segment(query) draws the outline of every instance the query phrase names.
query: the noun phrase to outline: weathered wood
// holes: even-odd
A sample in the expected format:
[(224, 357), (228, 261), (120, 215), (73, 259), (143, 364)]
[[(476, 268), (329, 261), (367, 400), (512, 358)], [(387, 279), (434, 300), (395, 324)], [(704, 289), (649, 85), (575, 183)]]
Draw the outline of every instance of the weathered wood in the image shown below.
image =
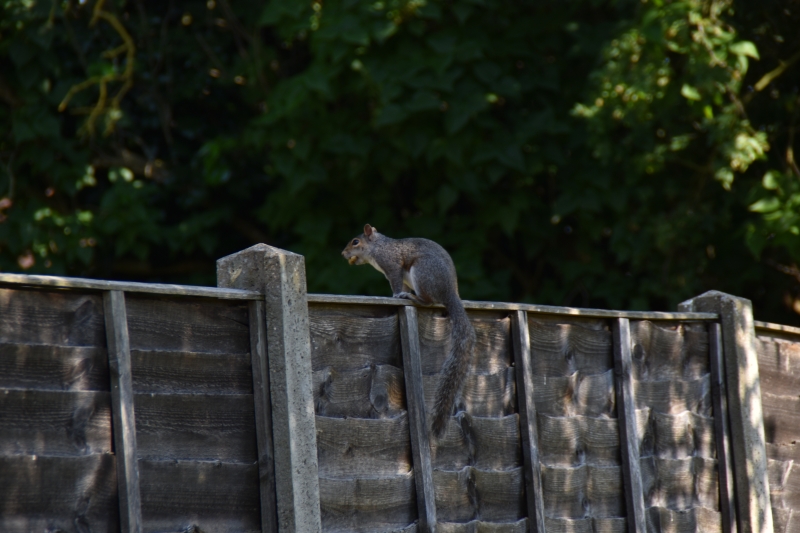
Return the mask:
[[(586, 309), (517, 303), (488, 302), (463, 300), (466, 310), (512, 311), (525, 311), (532, 314), (555, 315), (561, 315), (577, 317), (624, 318), (644, 320), (677, 320), (694, 321), (715, 320), (719, 318), (715, 313), (685, 312), (618, 311), (595, 309)], [(395, 298), (362, 296), (350, 296), (323, 294), (308, 294), (309, 303), (324, 304), (338, 304), (383, 305), (399, 307), (413, 305), (409, 300)]]
[(261, 299), (260, 293), (253, 291), (198, 286), (111, 281), (68, 277), (0, 273), (0, 283), (4, 284), (37, 287), (80, 289), (85, 289), (97, 291), (108, 291), (113, 290), (134, 293), (140, 292), (164, 295), (205, 297), (219, 299), (252, 300)]
[(255, 463), (246, 464), (211, 462), (179, 461), (153, 461), (143, 460), (140, 462), (143, 529), (147, 531), (186, 531), (193, 525), (201, 531), (260, 531), (258, 467)]
[(710, 369), (714, 418), (714, 427), (716, 450), (716, 456), (718, 460), (719, 490), (722, 531), (726, 533), (736, 533), (737, 529), (735, 493), (729, 428), (726, 384), (722, 345), (721, 328), (718, 323), (708, 324)]
[(694, 507), (705, 507), (715, 511), (719, 511), (719, 487), (716, 460), (697, 457), (691, 457), (680, 459), (663, 459), (650, 457), (641, 459), (641, 470), (642, 480), (647, 507), (664, 507), (672, 509), (688, 509)]
[(435, 533), (437, 520), (437, 508), (435, 498), (435, 489), (432, 474), (430, 442), (426, 412), (426, 405), (423, 391), (419, 330), (416, 307), (403, 307), (399, 312), (400, 335), (402, 348), (411, 448), (414, 467), (414, 476), (416, 487), (416, 496), (420, 531)]
[(628, 529), (630, 533), (644, 533), (646, 529), (643, 485), (640, 467), (639, 439), (637, 432), (636, 403), (638, 399), (634, 394), (634, 385), (632, 372), (630, 324), (628, 319), (620, 318), (613, 322), (613, 346), (615, 367), (614, 372), (619, 418), (623, 477)]
[(797, 533), (800, 529), (800, 513), (792, 509), (784, 509), (773, 506), (772, 508), (774, 524), (774, 533)]
[(635, 380), (646, 381), (695, 380), (709, 374), (708, 345), (708, 336), (705, 324), (659, 323), (648, 321), (631, 322), (633, 376)]
[(771, 508), (769, 498), (769, 487), (761, 389), (751, 301), (715, 291), (711, 291), (679, 305), (679, 309), (689, 311), (711, 311), (720, 314), (728, 401), (728, 405), (737, 505), (738, 530), (744, 533), (770, 533), (773, 529)]
[(8, 390), (0, 389), (0, 455), (86, 455), (112, 452), (110, 396), (108, 392), (83, 391), (77, 392)]
[(119, 488), (120, 528), (122, 533), (139, 533), (142, 528), (137, 455), (136, 426), (131, 370), (130, 348), (125, 296), (121, 291), (111, 291), (103, 293), (103, 300), (109, 362), (111, 405), (118, 482)]
[(437, 533), (526, 533), (528, 530), (528, 522), (527, 517), (514, 522), (489, 522), (477, 520), (464, 523), (450, 522), (439, 522)]
[(771, 502), (773, 507), (784, 508), (789, 508), (800, 511), (800, 464), (791, 460), (785, 461), (770, 460), (768, 463), (768, 472), (770, 481), (771, 495)]
[(7, 533), (28, 533), (32, 531), (91, 531), (114, 532), (119, 531), (119, 524), (117, 484), (114, 454), (93, 454), (80, 457), (0, 456), (0, 531)]
[(579, 324), (550, 324), (529, 318), (528, 324), (530, 332), (531, 350), (537, 354), (532, 363), (533, 373), (538, 376), (557, 377), (569, 377), (580, 371), (582, 375), (602, 374), (613, 368), (613, 360), (611, 334), (607, 329), (598, 329)]
[(104, 347), (82, 347), (0, 343), (0, 387), (5, 388), (68, 391), (109, 391), (108, 357)]
[(267, 352), (266, 319), (263, 301), (250, 302), (248, 308), (252, 372), (252, 385), (259, 472), (259, 485), (261, 520), (261, 530), (265, 533), (278, 532), (277, 498), (275, 480), (275, 461), (272, 431), (272, 417)]
[(760, 336), (763, 332), (776, 333), (785, 333), (793, 336), (800, 335), (800, 327), (797, 327), (759, 321), (754, 321), (754, 327)]
[[(510, 334), (510, 319), (478, 319), (470, 317), (476, 335), (475, 354), (481, 354), (475, 357), (470, 370), (472, 374), (494, 374), (504, 371), (511, 365), (513, 356)], [(451, 323), (449, 318), (440, 316), (441, 311), (430, 309), (422, 309), (419, 314), (419, 335), (423, 375), (433, 375), (439, 373), (448, 354), (450, 339)]]
[(482, 469), (504, 470), (522, 465), (518, 414), (510, 415), (501, 418), (489, 417), (478, 417), (462, 412), (456, 417), (451, 417), (444, 435), (431, 445), (432, 463), (434, 469), (457, 470), (470, 465)]
[(546, 518), (546, 525), (548, 533), (623, 533), (627, 530), (626, 519), (621, 517), (614, 518), (584, 518), (572, 519)]
[(413, 472), (395, 476), (355, 479), (349, 478), (341, 479), (320, 477), (320, 504), (323, 528), (327, 532), (372, 531), (384, 531), (403, 528), (417, 520), (417, 512), (414, 476)]
[(687, 411), (673, 415), (651, 411), (650, 420), (653, 425), (652, 431), (654, 444), (653, 453), (656, 457), (677, 459), (694, 456), (712, 459), (717, 457), (717, 450), (714, 429), (714, 419)]
[(151, 350), (235, 354), (246, 354), (250, 353), (249, 334), (249, 322), (246, 302), (184, 298), (178, 299), (168, 299), (140, 294), (127, 296), (126, 301), (131, 348), (138, 350)]
[(316, 414), (321, 416), (369, 418), (395, 418), (406, 410), (405, 388), (402, 369), (389, 365), (369, 365), (371, 366), (353, 370), (341, 370), (330, 367), (326, 367), (313, 373), (312, 378)]
[[(275, 473), (279, 528), (281, 532), (310, 533), (321, 531), (319, 484), (312, 382), (312, 365), (309, 318), (307, 301), (305, 264), (302, 256), (261, 244), (259, 244), (217, 261), (217, 279), (220, 286), (260, 291), (264, 295), (267, 329), (267, 349), (272, 412)], [(247, 319), (244, 323), (246, 334), (249, 328)], [(249, 352), (249, 333), (246, 337)]]
[(478, 519), (483, 521), (498, 522), (517, 521), (527, 515), (523, 469), (521, 467), (504, 471), (483, 470), (472, 467), (466, 467), (458, 471), (435, 470), (433, 474), (436, 493), (437, 516), (441, 521), (462, 522)]
[(539, 452), (539, 441), (537, 423), (537, 407), (535, 402), (531, 346), (528, 317), (524, 311), (517, 311), (512, 317), (512, 337), (515, 368), (516, 382), (519, 392), (517, 396), (520, 425), (521, 448), (524, 467), (524, 481), (527, 512), (532, 533), (545, 533), (544, 497)]
[(252, 374), (250, 364), (251, 358), (249, 354), (200, 353), (196, 352), (149, 350), (131, 350), (131, 359), (134, 390), (138, 393), (183, 393), (206, 394), (250, 394), (253, 390)]
[(254, 462), (258, 459), (253, 395), (157, 394), (134, 394), (138, 454), (141, 459), (171, 459), (218, 460), (232, 462)]
[(34, 290), (17, 290), (0, 288), (0, 307), (3, 319), (0, 323), (0, 343), (43, 344), (67, 346), (105, 346), (105, 336), (102, 298), (98, 295), (90, 295), (67, 292), (54, 292)]
[[(487, 416), (502, 417), (515, 413), (516, 393), (515, 368), (509, 365), (505, 370), (492, 374), (468, 374), (457, 402), (457, 411), (465, 411), (475, 416), (489, 417)], [(425, 403), (429, 411), (433, 408), (438, 380), (438, 375), (422, 375), (422, 381)]]
[(555, 417), (539, 413), (538, 418), (538, 434), (540, 446), (540, 460), (549, 466), (580, 466), (584, 464), (614, 466), (621, 466), (619, 428), (617, 419), (578, 416), (568, 417)]
[(604, 517), (624, 516), (626, 511), (623, 495), (623, 476), (621, 466), (603, 466), (583, 465), (578, 467), (560, 467), (542, 466), (542, 485), (544, 493), (544, 502), (545, 516), (556, 518), (582, 518), (587, 516)]
[(617, 398), (614, 387), (614, 370), (609, 370), (601, 374), (586, 375), (578, 371), (567, 377), (552, 377), (533, 375), (534, 399), (538, 412), (554, 416), (570, 416), (617, 417)]
[(310, 324), (312, 368), (316, 371), (330, 366), (338, 370), (359, 369), (373, 364), (400, 367), (402, 359), (397, 316), (370, 318), (349, 315), (342, 313), (316, 312), (310, 315)]
[(638, 409), (650, 408), (658, 412), (669, 414), (678, 414), (685, 411), (691, 411), (706, 417), (712, 417), (711, 386), (710, 374), (699, 379), (688, 381), (680, 380), (658, 381), (633, 381), (633, 386), (635, 397), (635, 404)]
[(773, 337), (759, 336), (756, 341), (759, 373), (764, 391), (778, 396), (795, 396), (800, 387), (800, 338), (795, 343)]
[(684, 510), (673, 510), (660, 507), (653, 507), (647, 510), (647, 523), (648, 531), (656, 531), (666, 533), (700, 533), (721, 531), (721, 518), (720, 513), (701, 507)]
[(408, 417), (405, 413), (399, 417), (390, 419), (369, 419), (316, 417), (318, 458), (320, 476), (331, 478), (389, 476), (405, 474), (413, 468), (410, 446)]

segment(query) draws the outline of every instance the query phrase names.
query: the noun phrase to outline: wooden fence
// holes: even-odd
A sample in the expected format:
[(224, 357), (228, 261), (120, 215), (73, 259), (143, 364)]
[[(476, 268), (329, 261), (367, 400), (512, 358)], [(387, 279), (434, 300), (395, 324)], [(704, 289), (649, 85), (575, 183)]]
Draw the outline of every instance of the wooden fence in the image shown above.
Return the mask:
[(0, 532), (143, 532), (348, 531), (527, 532), (800, 532), (800, 329), (753, 322), (748, 301), (715, 292), (699, 296), (674, 313), (622, 312), (465, 301), (478, 340), (475, 360), (454, 416), (441, 440), (431, 441), (426, 420), (449, 339), (449, 321), (440, 308), (418, 308), (396, 299), (305, 294), (304, 258), (260, 244), (218, 261), (218, 289), (0, 274)]

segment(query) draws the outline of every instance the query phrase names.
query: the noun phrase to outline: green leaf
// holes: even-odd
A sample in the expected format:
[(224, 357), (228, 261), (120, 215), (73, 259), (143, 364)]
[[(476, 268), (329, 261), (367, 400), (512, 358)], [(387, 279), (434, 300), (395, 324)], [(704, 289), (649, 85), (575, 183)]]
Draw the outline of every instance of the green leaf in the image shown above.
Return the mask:
[(780, 202), (778, 198), (774, 197), (760, 199), (749, 206), (749, 210), (753, 212), (766, 213), (770, 213), (776, 211), (780, 206)]
[(780, 173), (776, 171), (770, 170), (763, 175), (762, 182), (762, 186), (766, 189), (771, 190), (775, 190), (779, 188), (778, 180), (781, 175)]
[(701, 95), (697, 89), (687, 84), (684, 84), (681, 89), (681, 95), (685, 97), (686, 99), (691, 100), (697, 101), (701, 100)]
[(755, 44), (749, 41), (740, 41), (730, 45), (729, 48), (730, 52), (736, 55), (747, 56), (758, 60), (760, 57), (757, 48)]

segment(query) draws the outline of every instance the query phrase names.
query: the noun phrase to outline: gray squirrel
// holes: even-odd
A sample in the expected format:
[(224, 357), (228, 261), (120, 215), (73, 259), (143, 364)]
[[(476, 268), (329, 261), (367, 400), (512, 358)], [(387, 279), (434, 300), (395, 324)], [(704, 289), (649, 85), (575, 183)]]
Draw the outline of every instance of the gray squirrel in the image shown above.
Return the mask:
[(363, 234), (351, 240), (341, 254), (352, 265), (369, 264), (385, 275), (390, 284), (394, 297), (408, 299), (421, 306), (444, 304), (451, 322), (451, 336), (450, 351), (443, 365), (437, 388), (433, 412), (432, 431), (435, 437), (441, 437), (454, 405), (456, 397), (464, 382), (472, 359), (476, 336), (459, 296), (455, 266), (450, 256), (444, 248), (431, 240), (420, 238), (392, 239), (382, 234), (366, 223)]

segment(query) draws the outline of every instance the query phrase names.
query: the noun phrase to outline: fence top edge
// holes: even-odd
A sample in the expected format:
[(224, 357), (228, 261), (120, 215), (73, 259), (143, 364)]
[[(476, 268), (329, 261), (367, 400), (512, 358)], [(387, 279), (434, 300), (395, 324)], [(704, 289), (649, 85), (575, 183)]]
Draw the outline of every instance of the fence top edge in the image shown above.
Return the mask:
[(258, 300), (264, 298), (259, 292), (246, 290), (184, 285), (112, 281), (69, 277), (0, 273), (0, 284), (7, 286), (14, 286), (41, 287), (59, 289), (79, 289), (103, 291), (115, 290), (127, 292), (146, 293), (154, 294), (205, 297), (235, 300)]
[(800, 335), (800, 327), (797, 327), (766, 322), (758, 321), (754, 321), (754, 326), (756, 330), (767, 330), (773, 332), (778, 332), (792, 334), (796, 335)]
[[(465, 309), (478, 310), (516, 311), (520, 310), (535, 314), (556, 315), (597, 318), (623, 318), (647, 320), (715, 321), (719, 319), (719, 315), (715, 313), (683, 312), (622, 311), (595, 309), (589, 309), (518, 303), (474, 301), (464, 300)], [(396, 298), (363, 296), (353, 296), (322, 294), (308, 294), (308, 300), (309, 304), (345, 304), (399, 306), (413, 305), (410, 301)]]

